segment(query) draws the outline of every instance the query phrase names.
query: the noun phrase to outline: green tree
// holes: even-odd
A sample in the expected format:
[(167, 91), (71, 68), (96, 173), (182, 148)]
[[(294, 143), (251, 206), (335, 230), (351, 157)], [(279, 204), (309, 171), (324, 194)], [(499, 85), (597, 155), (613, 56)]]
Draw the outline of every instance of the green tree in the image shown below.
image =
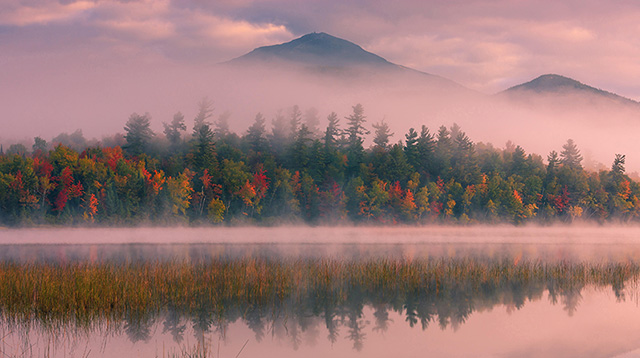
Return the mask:
[(360, 170), (360, 166), (364, 158), (364, 151), (363, 144), (364, 140), (363, 136), (370, 133), (364, 127), (367, 118), (364, 115), (364, 110), (362, 104), (353, 105), (353, 113), (346, 118), (348, 122), (348, 126), (345, 132), (347, 135), (347, 158), (348, 160), (347, 175), (350, 176), (356, 175)]
[(422, 125), (420, 135), (418, 138), (417, 145), (418, 160), (414, 163), (409, 163), (414, 166), (415, 170), (428, 173), (431, 173), (433, 164), (432, 164), (435, 146), (436, 146), (435, 141), (433, 136), (425, 125)]
[(327, 118), (328, 122), (329, 122), (325, 132), (324, 141), (325, 149), (328, 150), (337, 149), (338, 140), (340, 133), (339, 124), (339, 120), (337, 115), (335, 112), (331, 112)]
[(270, 145), (273, 150), (276, 157), (280, 157), (283, 153), (286, 145), (288, 141), (288, 131), (289, 129), (287, 125), (285, 116), (283, 115), (281, 111), (278, 111), (272, 121), (272, 132), (269, 137)]
[(257, 113), (254, 119), (254, 123), (250, 126), (248, 130), (245, 138), (250, 147), (255, 153), (259, 153), (264, 152), (267, 148), (267, 144), (265, 122), (265, 118), (261, 113)]
[(172, 149), (176, 149), (180, 143), (181, 139), (181, 132), (186, 131), (186, 126), (184, 122), (184, 116), (181, 112), (177, 112), (174, 116), (170, 124), (163, 123), (164, 129), (164, 133), (167, 139), (170, 143)]
[(361, 147), (364, 141), (363, 136), (369, 134), (369, 131), (363, 126), (366, 121), (366, 117), (364, 115), (364, 108), (360, 103), (352, 107), (353, 112), (350, 116), (346, 117), (347, 123), (347, 128), (345, 131), (348, 137), (348, 143), (349, 147)]
[(214, 138), (220, 139), (224, 138), (230, 134), (229, 124), (228, 121), (232, 114), (228, 111), (224, 111), (226, 112), (221, 113), (215, 123), (214, 132)]
[(214, 135), (208, 124), (201, 125), (198, 130), (194, 135), (193, 154), (195, 171), (202, 172), (206, 169), (211, 173), (217, 173), (218, 168), (215, 148)]
[(560, 155), (560, 162), (565, 166), (569, 167), (573, 169), (582, 170), (581, 162), (583, 158), (581, 154), (575, 143), (572, 139), (568, 139), (566, 144), (563, 145), (563, 149)]
[(212, 125), (207, 120), (212, 117), (214, 108), (213, 107), (213, 102), (206, 97), (203, 97), (198, 103), (198, 113), (194, 119), (193, 133), (197, 133), (202, 125)]
[(616, 154), (612, 165), (611, 172), (614, 177), (619, 177), (625, 174), (625, 163), (626, 155)]
[(47, 150), (48, 146), (47, 141), (38, 136), (34, 138), (34, 143), (32, 147), (33, 151), (34, 155), (35, 154), (39, 153), (40, 155), (44, 154)]
[(314, 139), (318, 137), (320, 133), (319, 127), (320, 121), (318, 114), (318, 109), (311, 107), (305, 111), (302, 121), (307, 127), (311, 135)]
[(377, 146), (383, 149), (387, 149), (389, 142), (389, 138), (395, 134), (391, 133), (388, 125), (384, 119), (380, 122), (372, 125), (375, 130), (375, 135), (373, 141)]
[(298, 105), (294, 105), (291, 109), (290, 113), (289, 134), (293, 142), (295, 136), (298, 132), (302, 119), (302, 113)]
[(414, 128), (410, 128), (408, 133), (405, 136), (405, 141), (404, 152), (406, 156), (408, 163), (416, 170), (420, 170), (421, 166), (420, 159), (420, 155), (418, 145), (418, 134)]
[(138, 115), (137, 113), (133, 113), (129, 118), (124, 128), (126, 133), (125, 135), (125, 139), (127, 143), (124, 148), (130, 155), (138, 156), (144, 153), (147, 149), (151, 140), (155, 134), (150, 127), (150, 115), (147, 113), (143, 115)]

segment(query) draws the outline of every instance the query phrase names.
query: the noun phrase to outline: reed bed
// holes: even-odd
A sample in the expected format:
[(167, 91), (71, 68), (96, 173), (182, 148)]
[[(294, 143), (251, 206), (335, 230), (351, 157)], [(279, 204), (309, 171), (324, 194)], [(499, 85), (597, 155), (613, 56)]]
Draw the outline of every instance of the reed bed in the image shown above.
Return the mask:
[(339, 260), (335, 259), (273, 260), (257, 258), (231, 259), (220, 258), (203, 263), (173, 262), (119, 263), (34, 263), (28, 264), (0, 263), (0, 313), (4, 322), (21, 323), (36, 322), (42, 326), (72, 325), (89, 328), (96, 324), (147, 319), (165, 314), (169, 310), (190, 318), (205, 315), (219, 319), (228, 318), (232, 315), (246, 316), (248, 312), (257, 308), (274, 310), (289, 305), (303, 305), (313, 312), (340, 311), (341, 307), (388, 305), (409, 315), (414, 303), (419, 306), (427, 301), (436, 308), (440, 316), (452, 310), (464, 317), (483, 303), (489, 305), (511, 300), (517, 305), (547, 289), (551, 295), (571, 294), (587, 286), (608, 287), (622, 297), (626, 282), (638, 280), (640, 265), (634, 262), (616, 263), (521, 262), (472, 259), (402, 260), (397, 259)]

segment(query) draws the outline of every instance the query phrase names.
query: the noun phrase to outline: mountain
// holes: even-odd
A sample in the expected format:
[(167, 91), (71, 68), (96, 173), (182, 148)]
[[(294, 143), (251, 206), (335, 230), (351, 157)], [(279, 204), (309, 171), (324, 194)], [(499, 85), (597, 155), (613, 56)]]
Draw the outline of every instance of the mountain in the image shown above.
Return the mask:
[(226, 62), (224, 64), (245, 69), (260, 69), (292, 71), (301, 71), (307, 74), (322, 75), (325, 79), (330, 78), (341, 80), (357, 78), (385, 83), (391, 82), (431, 86), (435, 85), (442, 89), (462, 90), (464, 92), (474, 92), (451, 80), (435, 75), (419, 71), (389, 62), (380, 56), (365, 50), (360, 46), (351, 42), (322, 32), (318, 33), (313, 32), (286, 43), (257, 48), (246, 54)]
[(228, 62), (235, 64), (266, 63), (281, 61), (293, 62), (302, 64), (335, 67), (361, 66), (362, 65), (386, 67), (395, 66), (380, 56), (366, 51), (354, 43), (323, 33), (311, 33), (286, 43), (261, 47)]
[(569, 96), (582, 98), (591, 103), (614, 103), (633, 106), (640, 106), (640, 103), (622, 96), (593, 87), (567, 77), (555, 74), (545, 74), (525, 83), (511, 87), (498, 94), (507, 96), (514, 99), (524, 100), (539, 97), (550, 96), (557, 101), (563, 97)]

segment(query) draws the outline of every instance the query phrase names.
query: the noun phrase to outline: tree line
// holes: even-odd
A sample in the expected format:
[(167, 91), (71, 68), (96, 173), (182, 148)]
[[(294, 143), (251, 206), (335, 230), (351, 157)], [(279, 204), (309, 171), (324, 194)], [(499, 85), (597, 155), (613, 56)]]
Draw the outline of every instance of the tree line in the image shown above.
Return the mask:
[[(458, 125), (442, 126), (432, 133), (426, 126), (410, 128), (401, 141), (391, 143), (392, 132), (384, 120), (369, 127), (363, 106), (355, 105), (349, 115), (342, 117), (330, 112), (323, 131), (318, 111), (311, 109), (304, 112), (297, 106), (277, 113), (268, 126), (267, 120), (260, 112), (246, 131), (239, 135), (229, 130), (229, 113), (223, 113), (213, 120), (213, 103), (205, 99), (199, 103), (199, 110), (189, 133), (184, 116), (178, 112), (164, 127), (163, 133), (153, 133), (150, 114), (132, 114), (124, 126), (125, 134), (97, 143), (86, 143), (80, 133), (57, 137), (60, 141), (53, 147), (37, 136), (30, 152), (22, 145), (13, 145), (6, 152), (0, 148), (0, 221), (5, 225), (133, 225), (141, 223), (156, 224), (251, 224), (270, 225), (284, 223), (332, 224), (339, 223), (376, 224), (484, 223), (569, 222), (576, 220), (626, 222), (636, 220), (640, 213), (640, 186), (625, 174), (625, 155), (616, 154), (610, 170), (588, 171), (582, 167), (582, 156), (575, 142), (569, 138), (560, 152), (553, 151), (545, 158), (510, 143), (503, 149), (472, 141)], [(364, 140), (371, 133), (374, 145), (364, 148)]]

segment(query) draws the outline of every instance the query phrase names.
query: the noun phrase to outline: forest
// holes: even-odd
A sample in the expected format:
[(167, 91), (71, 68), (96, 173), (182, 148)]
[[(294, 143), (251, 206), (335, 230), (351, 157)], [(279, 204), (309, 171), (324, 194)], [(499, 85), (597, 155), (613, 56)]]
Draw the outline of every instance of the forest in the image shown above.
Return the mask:
[[(237, 134), (229, 130), (229, 114), (225, 112), (214, 118), (212, 102), (203, 98), (190, 129), (180, 111), (164, 127), (163, 133), (153, 133), (150, 114), (132, 114), (124, 125), (124, 133), (95, 143), (85, 140), (81, 132), (59, 135), (49, 143), (41, 137), (35, 137), (32, 149), (20, 143), (0, 150), (0, 224), (7, 226), (72, 225), (86, 226), (181, 225), (268, 225), (295, 224), (328, 225), (338, 224), (387, 225), (538, 223), (589, 221), (600, 223), (636, 221), (640, 215), (640, 186), (625, 173), (625, 155), (615, 154), (610, 170), (588, 171), (581, 166), (583, 158), (576, 143), (569, 138), (559, 152), (553, 151), (544, 158), (509, 142), (503, 150), (481, 142), (473, 142), (457, 124), (436, 128), (410, 128), (400, 141), (392, 143), (389, 125), (384, 120), (368, 125), (364, 107), (356, 104), (347, 116), (328, 114), (324, 130), (318, 110), (303, 111), (297, 106), (279, 112), (269, 121), (259, 112), (245, 133)], [(373, 144), (365, 149), (365, 138), (373, 138)]]

